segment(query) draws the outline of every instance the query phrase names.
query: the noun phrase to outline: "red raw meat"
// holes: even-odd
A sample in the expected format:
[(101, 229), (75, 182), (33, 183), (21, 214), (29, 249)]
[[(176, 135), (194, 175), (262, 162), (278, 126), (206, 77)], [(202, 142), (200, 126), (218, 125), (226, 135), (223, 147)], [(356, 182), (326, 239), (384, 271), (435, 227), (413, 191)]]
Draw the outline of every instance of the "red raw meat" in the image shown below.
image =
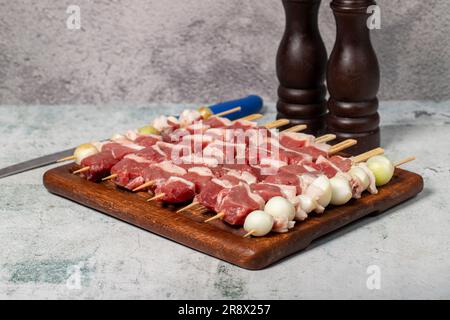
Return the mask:
[(223, 220), (232, 225), (243, 225), (244, 222), (247, 215), (253, 211), (261, 209), (261, 207), (263, 200), (261, 197), (255, 194), (255, 196), (261, 199), (261, 202), (256, 201), (255, 198), (250, 196), (251, 192), (249, 186), (245, 184), (240, 184), (229, 189), (224, 189), (219, 193), (218, 198), (218, 202), (215, 211), (219, 213), (224, 213)]
[(143, 170), (149, 166), (151, 162), (140, 162), (133, 158), (128, 158), (126, 157), (120, 161), (115, 165), (111, 168), (111, 174), (117, 174), (117, 177), (113, 180), (116, 184), (122, 187), (131, 187), (127, 185), (131, 182), (130, 181), (142, 176)]
[(283, 196), (283, 195), (279, 187), (273, 185), (262, 183), (255, 183), (250, 185), (250, 188), (252, 192), (257, 194), (263, 198), (265, 202), (276, 196)]
[(224, 189), (224, 186), (220, 185), (213, 181), (210, 181), (205, 185), (201, 192), (197, 194), (196, 200), (202, 205), (209, 209), (209, 210), (213, 210), (215, 208), (217, 200), (217, 197), (220, 191)]
[(298, 176), (295, 174), (286, 172), (280, 173), (276, 175), (271, 175), (266, 177), (263, 182), (282, 185), (288, 185), (295, 186), (296, 188), (297, 194), (301, 194), (302, 189), (301, 188), (300, 182)]
[(154, 135), (140, 135), (142, 136), (138, 136), (134, 141), (134, 143), (144, 147), (148, 147), (152, 146), (158, 142), (159, 141), (161, 141), (161, 137)]
[(331, 162), (342, 171), (344, 172), (348, 172), (351, 169), (352, 165), (353, 164), (351, 159), (350, 158), (346, 158), (339, 156), (333, 156), (328, 160)]
[(231, 124), (231, 121), (225, 118), (218, 117), (212, 116), (203, 122), (203, 123), (211, 128), (220, 128), (228, 126)]
[(123, 158), (126, 155), (131, 153), (135, 153), (137, 150), (122, 145), (118, 143), (113, 142), (111, 143), (107, 143), (103, 145), (101, 150), (104, 151), (110, 151), (111, 153), (114, 158), (119, 160)]
[(166, 156), (157, 146), (150, 146), (152, 147), (145, 148), (137, 152), (136, 155), (156, 163), (156, 162), (160, 162), (168, 158)]
[(189, 201), (193, 199), (195, 195), (195, 185), (188, 181), (182, 181), (185, 179), (182, 179), (171, 177), (166, 182), (156, 189), (155, 193), (158, 194), (164, 193), (165, 197), (160, 200), (171, 203), (183, 203)]
[(106, 150), (108, 151), (103, 151), (88, 157), (87, 157), (81, 161), (81, 167), (90, 167), (89, 171), (85, 172), (82, 174), (87, 180), (96, 181), (100, 181), (101, 179), (109, 174), (110, 170), (120, 159), (115, 158), (110, 150)]

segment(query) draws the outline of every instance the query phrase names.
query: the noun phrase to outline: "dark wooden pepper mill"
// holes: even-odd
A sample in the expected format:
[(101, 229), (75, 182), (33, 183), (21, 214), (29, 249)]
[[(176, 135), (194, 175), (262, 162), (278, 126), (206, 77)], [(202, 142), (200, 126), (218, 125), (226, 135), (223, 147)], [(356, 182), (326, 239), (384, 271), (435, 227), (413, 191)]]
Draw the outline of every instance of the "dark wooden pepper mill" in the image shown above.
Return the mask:
[(379, 88), (380, 76), (378, 61), (370, 40), (370, 31), (367, 25), (368, 14), (366, 9), (371, 5), (375, 5), (375, 1), (369, 0), (333, 0), (331, 5), (336, 21), (337, 29), (335, 45), (328, 62), (327, 71), (327, 84), (330, 95), (328, 106), (329, 113), (327, 119), (328, 130), (337, 135), (338, 140), (353, 138), (358, 140), (358, 144), (345, 152), (354, 154), (360, 153), (379, 146), (380, 140), (378, 105), (377, 93)]
[(327, 53), (318, 28), (318, 12), (321, 0), (282, 0), (285, 12), (286, 22), (285, 31), (278, 50), (276, 64), (277, 74), (279, 81), (277, 109), (278, 111), (277, 118), (287, 118), (291, 120), (290, 125), (303, 124), (308, 125), (308, 133), (319, 134), (324, 131), (326, 124), (326, 88), (324, 84), (327, 59)]

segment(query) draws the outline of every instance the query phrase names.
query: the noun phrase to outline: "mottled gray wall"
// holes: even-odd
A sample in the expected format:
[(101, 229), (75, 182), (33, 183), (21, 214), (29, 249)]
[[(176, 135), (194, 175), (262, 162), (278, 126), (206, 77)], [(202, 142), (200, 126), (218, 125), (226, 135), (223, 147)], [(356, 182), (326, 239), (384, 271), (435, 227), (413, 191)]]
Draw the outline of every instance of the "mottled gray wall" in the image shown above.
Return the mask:
[[(126, 103), (143, 103), (151, 101), (200, 102), (243, 96), (248, 93), (257, 93), (269, 100), (275, 100), (277, 83), (275, 75), (274, 62), (277, 46), (283, 31), (284, 17), (280, 0), (94, 0), (57, 0), (24, 1), (0, 0), (0, 104)], [(380, 94), (381, 99), (450, 99), (450, 91), (447, 87), (450, 82), (450, 2), (446, 0), (379, 0), (382, 10), (382, 29), (373, 33), (374, 44), (378, 53), (382, 71), (382, 83)], [(322, 4), (320, 25), (328, 50), (333, 46), (335, 27), (327, 0)], [(77, 31), (66, 29), (66, 8), (70, 3), (81, 6), (82, 29)]]

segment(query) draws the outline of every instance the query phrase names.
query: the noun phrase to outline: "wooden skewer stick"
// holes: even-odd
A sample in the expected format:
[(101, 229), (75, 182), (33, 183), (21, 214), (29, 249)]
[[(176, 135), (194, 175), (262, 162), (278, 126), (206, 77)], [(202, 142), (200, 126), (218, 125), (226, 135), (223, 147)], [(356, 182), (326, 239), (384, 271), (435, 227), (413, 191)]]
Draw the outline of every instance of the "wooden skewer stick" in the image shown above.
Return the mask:
[(305, 130), (307, 127), (307, 125), (301, 124), (300, 125), (296, 125), (287, 129), (283, 130), (283, 132), (299, 132)]
[(200, 204), (198, 203), (200, 202), (198, 202), (194, 200), (192, 203), (176, 211), (176, 213), (180, 213), (184, 211), (188, 210)]
[(55, 162), (58, 162), (56, 163), (63, 162), (71, 160), (75, 160), (77, 158), (73, 155), (71, 156), (70, 156), (63, 158), (59, 159)]
[(161, 193), (159, 194), (154, 196), (146, 200), (148, 202), (149, 202), (160, 199), (161, 198), (165, 197), (165, 193)]
[(234, 108), (233, 108), (222, 112), (214, 115), (214, 116), (218, 117), (222, 117), (233, 113), (241, 111), (241, 107), (239, 106)]
[(366, 161), (370, 158), (377, 155), (381, 155), (384, 154), (384, 149), (380, 147), (373, 149), (359, 155), (352, 158), (352, 162), (354, 163), (358, 163)]
[(316, 143), (325, 143), (333, 140), (336, 139), (336, 135), (332, 134), (326, 134), (320, 137), (317, 137), (315, 140)]
[(397, 167), (398, 167), (409, 162), (416, 160), (416, 157), (415, 156), (412, 156), (408, 157), (395, 163), (394, 166)]
[(263, 126), (266, 127), (264, 128), (271, 129), (279, 127), (286, 125), (287, 125), (291, 122), (287, 119), (279, 119), (268, 123)]
[(357, 140), (353, 139), (347, 139), (331, 147), (329, 151), (328, 152), (329, 155), (332, 155), (337, 153), (357, 144)]
[(88, 167), (84, 167), (80, 169), (73, 172), (71, 173), (75, 174), (82, 173), (90, 170), (90, 166), (86, 166)]
[(136, 192), (144, 189), (153, 185), (154, 183), (154, 181), (148, 181), (132, 190), (132, 192)]
[(225, 216), (225, 213), (223, 212), (221, 212), (212, 217), (204, 221), (206, 223), (214, 220), (221, 219)]
[(256, 230), (251, 230), (243, 236), (245, 238), (251, 236), (255, 231)]
[(113, 174), (104, 178), (102, 178), (102, 181), (110, 180), (115, 178), (119, 175), (117, 174)]
[(235, 122), (238, 121), (254, 121), (262, 118), (263, 116), (264, 118), (264, 115), (257, 113), (256, 114), (252, 114), (241, 118), (239, 119), (234, 120)]

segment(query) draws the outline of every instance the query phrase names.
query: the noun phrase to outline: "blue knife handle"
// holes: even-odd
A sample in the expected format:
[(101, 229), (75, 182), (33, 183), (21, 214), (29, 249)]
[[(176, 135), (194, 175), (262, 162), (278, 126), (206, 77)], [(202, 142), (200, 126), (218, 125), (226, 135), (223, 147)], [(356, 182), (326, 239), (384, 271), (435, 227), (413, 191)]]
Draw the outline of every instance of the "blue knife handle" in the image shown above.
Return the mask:
[(251, 114), (258, 113), (260, 112), (263, 106), (263, 100), (261, 97), (254, 95), (249, 95), (249, 96), (241, 99), (223, 102), (213, 105), (209, 106), (209, 108), (212, 112), (214, 114), (220, 113), (233, 108), (237, 107), (241, 107), (241, 111), (224, 116), (229, 119), (233, 120), (247, 116)]

